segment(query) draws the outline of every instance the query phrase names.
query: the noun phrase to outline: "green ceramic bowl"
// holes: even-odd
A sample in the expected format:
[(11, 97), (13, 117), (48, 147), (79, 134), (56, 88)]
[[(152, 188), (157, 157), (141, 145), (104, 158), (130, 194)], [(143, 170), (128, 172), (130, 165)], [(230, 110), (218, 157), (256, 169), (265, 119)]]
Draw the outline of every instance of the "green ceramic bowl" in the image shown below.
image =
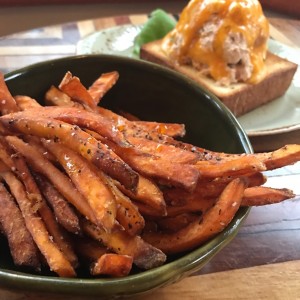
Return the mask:
[[(235, 118), (221, 102), (208, 92), (200, 87), (190, 80), (172, 71), (147, 62), (112, 56), (98, 55), (96, 56), (82, 56), (70, 57), (52, 61), (48, 61), (30, 66), (6, 75), (6, 82), (13, 95), (20, 94), (28, 95), (36, 99), (42, 99), (45, 92), (52, 84), (57, 85), (62, 78), (66, 71), (70, 71), (81, 79), (84, 84), (88, 85), (103, 72), (117, 70), (120, 74), (119, 81), (104, 98), (101, 104), (116, 111), (121, 110), (129, 112), (145, 120), (185, 123), (187, 132), (185, 141), (211, 150), (235, 153), (252, 152), (251, 146), (245, 133)], [(248, 212), (247, 207), (239, 210), (234, 219), (226, 229), (209, 242), (193, 251), (169, 259), (165, 265), (154, 269), (133, 274), (121, 279), (112, 279), (90, 278), (83, 276), (73, 279), (59, 278), (48, 273), (39, 275), (23, 272), (13, 265), (5, 238), (0, 238), (0, 288), (22, 293), (51, 295), (57, 299), (73, 299), (77, 297), (81, 299), (93, 297), (106, 298), (141, 294), (177, 281), (198, 270), (204, 265), (234, 237)]]

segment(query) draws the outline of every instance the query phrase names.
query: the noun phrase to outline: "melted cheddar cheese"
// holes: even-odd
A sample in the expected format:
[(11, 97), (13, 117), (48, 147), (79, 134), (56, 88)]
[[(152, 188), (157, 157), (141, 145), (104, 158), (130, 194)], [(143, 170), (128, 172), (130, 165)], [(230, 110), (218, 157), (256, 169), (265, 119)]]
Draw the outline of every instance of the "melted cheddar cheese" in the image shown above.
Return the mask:
[(163, 39), (162, 48), (172, 61), (178, 64), (190, 64), (198, 69), (202, 69), (214, 79), (220, 81), (231, 76), (232, 70), (238, 73), (239, 68), (247, 67), (247, 73), (243, 78), (235, 81), (243, 81), (254, 82), (258, 81), (263, 72), (267, 49), (267, 40), (269, 36), (269, 24), (263, 13), (260, 3), (256, 0), (191, 0), (181, 13), (180, 18), (175, 28)]

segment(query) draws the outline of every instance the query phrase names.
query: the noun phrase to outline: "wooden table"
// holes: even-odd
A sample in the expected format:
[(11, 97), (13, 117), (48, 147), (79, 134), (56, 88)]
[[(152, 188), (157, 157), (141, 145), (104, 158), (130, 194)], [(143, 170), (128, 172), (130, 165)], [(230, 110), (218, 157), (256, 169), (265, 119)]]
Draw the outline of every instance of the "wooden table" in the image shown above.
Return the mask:
[[(139, 299), (188, 299), (300, 299), (300, 286), (299, 282), (300, 274), (300, 163), (266, 174), (269, 176), (268, 185), (275, 187), (286, 187), (294, 190), (296, 194), (295, 199), (278, 204), (265, 207), (253, 208), (249, 216), (236, 237), (230, 244), (218, 254), (199, 272), (174, 285), (162, 289), (148, 296), (140, 297)], [(5, 73), (12, 70), (37, 62), (65, 56), (76, 55), (76, 43), (82, 38), (98, 30), (121, 24), (140, 24), (146, 21), (147, 15), (132, 15), (83, 21), (36, 29), (0, 38), (0, 71)], [(275, 39), (300, 49), (300, 21), (296, 20), (274, 17), (270, 17), (271, 25), (271, 36)], [(19, 295), (5, 291), (0, 291), (1, 300), (43, 299), (43, 297), (35, 297), (27, 295)]]

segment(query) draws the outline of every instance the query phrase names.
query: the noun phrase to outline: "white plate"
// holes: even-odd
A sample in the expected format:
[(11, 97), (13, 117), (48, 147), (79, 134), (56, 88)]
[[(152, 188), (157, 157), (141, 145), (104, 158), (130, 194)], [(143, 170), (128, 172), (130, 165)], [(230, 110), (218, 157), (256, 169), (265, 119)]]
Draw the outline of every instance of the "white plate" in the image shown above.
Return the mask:
[[(250, 138), (255, 150), (271, 150), (279, 147), (287, 143), (300, 143), (300, 68), (298, 68), (291, 85), (285, 95), (244, 115), (238, 119)], [(137, 25), (127, 24), (106, 29), (96, 32), (82, 39), (77, 45), (77, 54), (112, 54), (137, 58), (133, 51), (133, 43), (135, 38), (140, 31), (141, 27)], [(300, 65), (300, 55), (299, 51), (274, 40), (269, 40), (269, 50), (274, 53), (284, 58), (286, 58)], [(271, 149), (264, 149), (267, 147)]]
[(138, 58), (133, 52), (133, 45), (135, 37), (138, 35), (142, 27), (138, 25), (127, 24), (129, 25), (124, 25), (112, 27), (98, 31), (84, 38), (78, 42), (76, 52), (77, 50), (77, 54), (108, 54), (126, 56), (131, 57)]

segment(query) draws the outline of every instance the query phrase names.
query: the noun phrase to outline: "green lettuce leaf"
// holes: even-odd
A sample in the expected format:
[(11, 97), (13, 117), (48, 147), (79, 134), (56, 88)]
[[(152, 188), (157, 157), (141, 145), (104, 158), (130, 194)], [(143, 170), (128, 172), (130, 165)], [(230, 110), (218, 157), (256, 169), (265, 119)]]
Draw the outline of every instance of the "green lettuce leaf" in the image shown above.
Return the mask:
[(143, 26), (139, 35), (135, 38), (134, 45), (134, 54), (139, 55), (141, 46), (146, 43), (163, 38), (166, 34), (174, 28), (176, 24), (176, 20), (172, 16), (161, 9), (157, 9), (151, 13), (149, 18), (147, 22)]

